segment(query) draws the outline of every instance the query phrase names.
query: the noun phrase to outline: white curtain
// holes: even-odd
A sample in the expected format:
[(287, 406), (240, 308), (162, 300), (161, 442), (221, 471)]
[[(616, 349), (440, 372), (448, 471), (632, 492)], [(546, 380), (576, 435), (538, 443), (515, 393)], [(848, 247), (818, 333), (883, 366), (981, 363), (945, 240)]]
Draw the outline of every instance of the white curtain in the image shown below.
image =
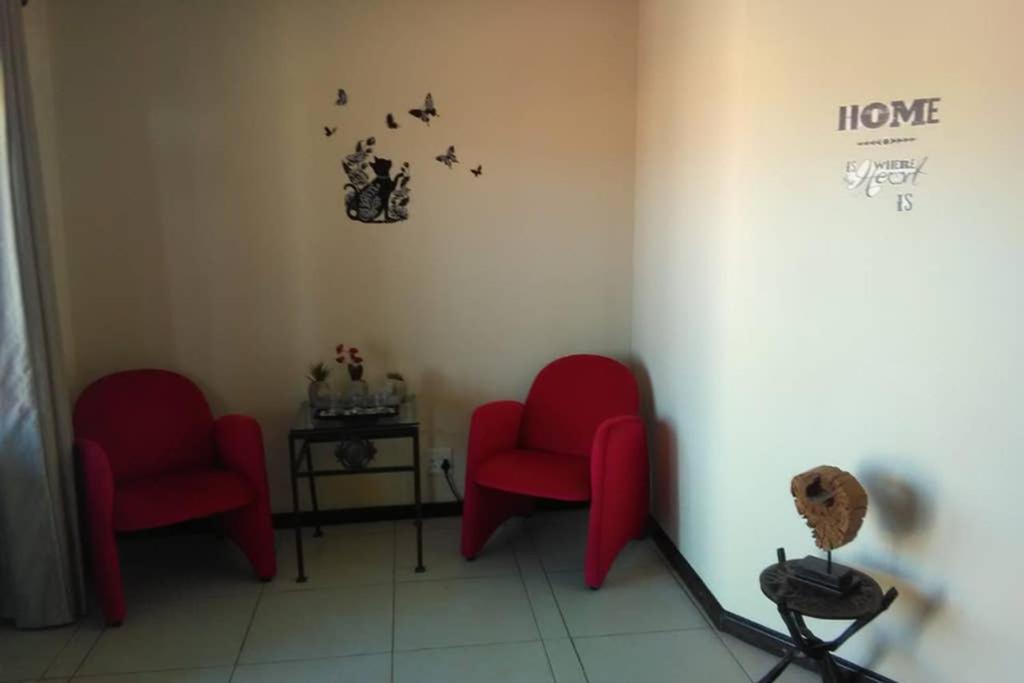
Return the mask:
[(68, 397), (62, 379), (62, 358), (34, 124), (32, 116), (20, 0), (0, 0), (0, 78), (2, 82), (0, 141), (0, 619), (13, 619), (18, 627), (33, 628), (72, 622), (82, 611), (83, 596)]

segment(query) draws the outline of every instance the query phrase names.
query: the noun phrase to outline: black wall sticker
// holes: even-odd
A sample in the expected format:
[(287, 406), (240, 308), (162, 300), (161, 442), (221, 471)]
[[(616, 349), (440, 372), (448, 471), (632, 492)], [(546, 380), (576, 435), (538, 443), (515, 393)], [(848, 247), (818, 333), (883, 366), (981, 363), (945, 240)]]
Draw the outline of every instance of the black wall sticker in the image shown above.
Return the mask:
[(409, 114), (425, 123), (429, 126), (431, 117), (439, 117), (433, 101), (432, 94), (428, 92), (426, 96), (422, 109), (413, 109), (409, 110)]
[(452, 164), (459, 163), (455, 153), (455, 148), (453, 145), (448, 147), (446, 153), (435, 157), (436, 161), (440, 162), (446, 165), (450, 169), (454, 168)]
[(392, 223), (406, 220), (408, 216), (411, 174), (408, 162), (403, 163), (398, 173), (391, 177), (392, 160), (374, 156), (375, 138), (371, 137), (356, 143), (355, 152), (346, 156), (341, 165), (349, 181), (345, 186), (346, 213), (350, 219), (366, 223)]
[[(341, 160), (342, 169), (347, 179), (344, 188), (345, 213), (350, 220), (366, 223), (394, 223), (407, 220), (409, 215), (411, 172), (409, 163), (404, 161), (395, 172), (393, 160), (375, 154), (377, 142), (373, 136), (355, 142), (355, 149)], [(428, 91), (421, 107), (408, 110), (410, 115), (429, 126), (432, 119), (439, 117), (432, 94)], [(449, 145), (444, 153), (436, 156), (435, 160), (452, 170), (460, 162), (456, 154), (455, 145)], [(401, 128), (393, 112), (386, 112), (385, 121), (388, 130), (397, 130)], [(339, 88), (334, 105), (347, 106), (350, 99), (345, 89)], [(339, 126), (324, 125), (324, 137), (336, 136)], [(484, 171), (481, 163), (469, 169), (474, 178), (479, 178)], [(389, 140), (399, 139), (400, 135), (396, 137), (389, 136)]]
[[(908, 103), (905, 99), (887, 102), (872, 102), (864, 105), (852, 104), (839, 106), (837, 131), (847, 134), (852, 131), (876, 133), (876, 137), (857, 141), (856, 146), (888, 148), (898, 145), (913, 144), (929, 134), (920, 128), (940, 124), (939, 111), (940, 97), (915, 98)], [(857, 192), (868, 198), (879, 197), (886, 186), (894, 188), (897, 212), (908, 212), (914, 210), (915, 198), (912, 190), (926, 173), (925, 169), (929, 156), (904, 153), (899, 155), (889, 154), (885, 158), (846, 160), (844, 170), (844, 182), (848, 190)], [(914, 128), (917, 136), (882, 134), (887, 130), (905, 126)]]

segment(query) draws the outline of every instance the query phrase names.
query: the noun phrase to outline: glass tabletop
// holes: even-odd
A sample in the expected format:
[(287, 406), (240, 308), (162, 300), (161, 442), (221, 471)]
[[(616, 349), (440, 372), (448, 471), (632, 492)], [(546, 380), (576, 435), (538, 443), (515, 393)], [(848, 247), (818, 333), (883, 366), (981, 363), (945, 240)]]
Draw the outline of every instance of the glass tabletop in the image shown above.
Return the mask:
[(292, 422), (291, 431), (293, 435), (318, 433), (354, 429), (377, 428), (400, 428), (417, 426), (419, 422), (417, 415), (415, 397), (410, 397), (398, 406), (398, 414), (381, 416), (375, 415), (358, 415), (323, 418), (316, 417), (308, 402), (303, 402)]

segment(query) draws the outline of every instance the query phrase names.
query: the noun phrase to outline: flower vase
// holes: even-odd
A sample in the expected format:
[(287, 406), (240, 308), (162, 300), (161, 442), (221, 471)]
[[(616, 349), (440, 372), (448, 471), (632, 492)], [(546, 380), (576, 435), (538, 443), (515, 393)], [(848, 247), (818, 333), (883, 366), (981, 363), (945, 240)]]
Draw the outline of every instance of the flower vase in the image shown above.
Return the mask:
[(308, 386), (308, 400), (311, 408), (315, 409), (327, 407), (330, 403), (330, 385), (325, 381), (311, 381)]
[(386, 392), (392, 399), (394, 403), (400, 403), (404, 402), (406, 396), (407, 390), (405, 381), (401, 379), (390, 378), (385, 382)]
[(355, 399), (362, 398), (367, 396), (369, 392), (367, 382), (361, 379), (356, 380), (352, 380), (349, 385), (348, 390), (348, 397)]
[(362, 403), (365, 399), (369, 392), (367, 383), (362, 379), (364, 370), (363, 366), (360, 362), (359, 364), (348, 364), (347, 369), (351, 381), (350, 382), (347, 394), (350, 402), (356, 404)]

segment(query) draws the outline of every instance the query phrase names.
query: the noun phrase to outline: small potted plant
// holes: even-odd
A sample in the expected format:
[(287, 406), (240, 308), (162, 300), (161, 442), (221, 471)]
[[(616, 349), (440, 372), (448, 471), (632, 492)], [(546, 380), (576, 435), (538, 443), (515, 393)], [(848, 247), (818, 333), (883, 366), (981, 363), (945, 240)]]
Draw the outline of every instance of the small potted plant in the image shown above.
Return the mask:
[(343, 344), (336, 345), (336, 362), (341, 365), (345, 366), (349, 375), (351, 382), (349, 391), (349, 395), (353, 397), (359, 397), (367, 395), (368, 391), (367, 385), (363, 377), (364, 372), (363, 359), (359, 354), (359, 349), (350, 346), (347, 350)]
[(319, 362), (310, 366), (307, 378), (309, 380), (308, 391), (308, 398), (310, 406), (314, 409), (324, 407), (330, 403), (330, 388), (327, 381), (330, 374), (330, 368), (322, 362)]

